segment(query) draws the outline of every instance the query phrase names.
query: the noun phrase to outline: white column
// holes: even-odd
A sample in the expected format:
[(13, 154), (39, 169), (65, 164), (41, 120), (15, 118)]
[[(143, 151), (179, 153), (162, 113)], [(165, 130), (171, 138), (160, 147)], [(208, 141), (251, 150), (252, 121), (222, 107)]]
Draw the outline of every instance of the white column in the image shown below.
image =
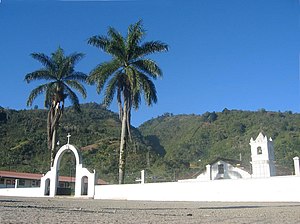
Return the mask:
[(209, 165), (206, 165), (206, 170), (207, 180), (211, 180), (212, 179), (211, 174), (211, 165), (207, 164)]
[(15, 179), (15, 188), (18, 188), (19, 183), (19, 179)]
[(294, 160), (294, 164), (295, 174), (296, 176), (300, 176), (300, 170), (299, 161), (299, 157), (294, 157), (293, 160)]
[(145, 172), (143, 169), (141, 172), (141, 184), (144, 184), (145, 182)]

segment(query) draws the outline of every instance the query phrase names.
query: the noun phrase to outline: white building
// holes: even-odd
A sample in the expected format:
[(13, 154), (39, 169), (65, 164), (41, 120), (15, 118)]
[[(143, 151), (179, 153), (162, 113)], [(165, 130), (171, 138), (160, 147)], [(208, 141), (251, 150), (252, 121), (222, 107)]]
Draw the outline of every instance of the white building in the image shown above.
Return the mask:
[(252, 177), (255, 178), (264, 178), (272, 176), (276, 176), (275, 162), (274, 149), (273, 142), (271, 138), (269, 139), (261, 133), (260, 132), (258, 136), (255, 141), (251, 137), (250, 144), (251, 148), (252, 168)]
[(269, 139), (260, 132), (256, 139), (251, 138), (249, 143), (251, 147), (251, 155), (252, 161), (250, 162), (252, 166), (252, 173), (250, 170), (246, 170), (242, 165), (241, 167), (241, 161), (238, 161), (229, 159), (219, 158), (206, 166), (206, 170), (199, 175), (198, 175), (196, 179), (180, 180), (178, 182), (195, 181), (203, 181), (225, 179), (236, 179), (259, 178), (265, 178), (277, 175), (276, 174), (275, 164), (274, 149), (273, 142), (271, 138)]
[(251, 178), (251, 176), (249, 172), (245, 171), (243, 167), (240, 166), (240, 161), (230, 160), (222, 158), (218, 158), (218, 159), (211, 163), (207, 165), (206, 166), (206, 170), (198, 176), (197, 176), (196, 180), (205, 181), (209, 180), (228, 179), (236, 179), (247, 178)]

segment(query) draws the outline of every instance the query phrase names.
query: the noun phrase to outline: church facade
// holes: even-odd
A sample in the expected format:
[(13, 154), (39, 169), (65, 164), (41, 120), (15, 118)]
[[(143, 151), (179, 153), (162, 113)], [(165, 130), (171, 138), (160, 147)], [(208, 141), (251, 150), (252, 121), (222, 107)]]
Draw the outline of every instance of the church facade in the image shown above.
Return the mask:
[(203, 181), (225, 179), (236, 179), (259, 178), (265, 178), (273, 176), (276, 176), (275, 160), (274, 151), (274, 147), (272, 138), (269, 138), (260, 132), (256, 139), (251, 138), (249, 143), (251, 148), (251, 160), (250, 162), (251, 166), (251, 170), (247, 170), (242, 166), (241, 161), (234, 160), (222, 158), (217, 159), (211, 163), (206, 165), (206, 170), (196, 177), (196, 179), (183, 180), (179, 180), (179, 182), (192, 181)]
[(252, 162), (251, 160), (252, 168), (252, 177), (255, 178), (264, 178), (274, 176), (276, 176), (275, 162), (274, 149), (272, 138), (268, 138), (261, 133), (260, 132), (255, 141), (252, 137), (250, 141), (251, 150), (251, 154)]

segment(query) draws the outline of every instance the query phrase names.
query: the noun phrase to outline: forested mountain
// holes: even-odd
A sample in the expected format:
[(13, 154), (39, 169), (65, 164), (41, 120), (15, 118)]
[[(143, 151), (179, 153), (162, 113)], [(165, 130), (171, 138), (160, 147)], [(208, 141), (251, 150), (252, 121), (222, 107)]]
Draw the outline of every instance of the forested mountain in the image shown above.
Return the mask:
[(155, 140), (155, 144), (156, 150), (162, 150), (166, 152), (164, 160), (175, 169), (183, 170), (187, 167), (191, 168), (195, 167), (195, 171), (205, 167), (205, 165), (218, 157), (239, 160), (241, 159), (243, 163), (250, 166), (250, 146), (249, 144), (251, 137), (256, 138), (260, 131), (272, 138), (274, 142), (276, 164), (279, 174), (291, 174), (293, 170), (293, 156), (300, 156), (300, 114), (293, 114), (290, 112), (268, 112), (263, 109), (256, 112), (233, 110), (224, 109), (222, 112), (206, 112), (202, 116), (196, 115), (178, 115), (174, 116), (168, 113), (164, 115), (146, 122), (138, 128), (146, 138)]
[[(143, 169), (147, 171), (148, 182), (157, 181), (170, 181), (182, 178), (192, 177), (205, 168), (206, 164), (220, 157), (237, 160), (242, 159), (243, 164), (250, 164), (250, 147), (249, 142), (251, 137), (256, 138), (260, 131), (274, 140), (276, 164), (279, 174), (291, 174), (293, 170), (293, 156), (300, 156), (300, 114), (294, 114), (290, 112), (270, 112), (262, 110), (255, 112), (225, 109), (221, 112), (207, 112), (202, 115), (173, 115), (168, 113), (146, 122), (137, 129), (132, 126), (133, 141), (130, 145), (127, 159), (126, 182), (132, 184), (139, 175), (139, 171)], [(117, 183), (118, 169), (118, 155), (121, 125), (117, 114), (105, 109), (100, 105), (93, 103), (81, 105), (82, 113), (77, 113), (72, 108), (67, 108), (60, 124), (59, 139), (60, 144), (58, 148), (67, 142), (67, 133), (71, 133), (70, 143), (78, 147), (83, 152), (83, 165), (91, 170), (95, 169), (99, 177), (112, 183)], [(36, 109), (15, 111), (8, 109), (0, 108), (0, 169), (5, 170), (12, 170), (41, 173), (48, 171), (50, 162), (50, 153), (47, 149), (46, 132), (46, 126), (47, 110)], [(67, 154), (62, 160), (60, 173), (64, 175), (74, 175), (74, 156)]]
[[(99, 177), (113, 183), (117, 180), (119, 140), (121, 125), (117, 114), (107, 110), (95, 103), (81, 105), (81, 113), (76, 112), (70, 108), (66, 108), (60, 124), (59, 133), (59, 144), (56, 149), (67, 143), (67, 134), (71, 133), (70, 143), (81, 149), (83, 156), (83, 164), (91, 170), (95, 169)], [(47, 110), (38, 109), (17, 111), (4, 109), (0, 109), (0, 166), (2, 170), (15, 170), (27, 172), (31, 172), (44, 173), (48, 171), (50, 166), (50, 153), (47, 149), (46, 121), (47, 117)], [(149, 164), (156, 156), (144, 142), (144, 140), (137, 129), (132, 128), (133, 139), (133, 143), (129, 144), (129, 150), (127, 160), (127, 171), (128, 175), (127, 180), (132, 182), (138, 176), (140, 170), (146, 168)], [(60, 173), (64, 175), (70, 175), (74, 176), (74, 167), (70, 164), (75, 163), (75, 159), (73, 155), (67, 155), (62, 158)]]

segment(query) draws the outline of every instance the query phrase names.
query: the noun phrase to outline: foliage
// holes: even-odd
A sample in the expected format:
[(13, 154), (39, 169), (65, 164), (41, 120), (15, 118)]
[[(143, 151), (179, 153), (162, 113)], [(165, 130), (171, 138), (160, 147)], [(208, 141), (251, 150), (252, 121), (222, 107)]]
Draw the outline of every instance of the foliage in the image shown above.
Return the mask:
[(25, 76), (25, 80), (28, 84), (33, 81), (43, 80), (47, 82), (33, 89), (30, 94), (27, 101), (27, 105), (31, 106), (35, 98), (41, 94), (45, 94), (45, 102), (44, 100), (45, 107), (49, 109), (47, 124), (47, 140), (48, 149), (51, 150), (50, 163), (52, 165), (56, 153), (55, 149), (55, 145), (57, 141), (57, 133), (60, 120), (64, 110), (64, 103), (66, 98), (69, 98), (72, 104), (77, 111), (80, 111), (79, 100), (73, 89), (77, 90), (86, 99), (86, 91), (82, 83), (85, 83), (87, 77), (84, 73), (75, 71), (74, 68), (77, 62), (83, 58), (84, 54), (80, 53), (74, 53), (65, 57), (63, 49), (59, 47), (50, 57), (42, 53), (32, 53), (31, 56), (42, 64), (45, 67), (30, 73)]
[(180, 169), (178, 172), (178, 178), (190, 175), (194, 172), (189, 165), (193, 164), (202, 169), (208, 163), (219, 157), (238, 160), (242, 157), (242, 163), (250, 165), (250, 150), (249, 141), (251, 137), (256, 138), (260, 131), (273, 139), (274, 143), (277, 169), (279, 174), (291, 174), (293, 171), (293, 156), (300, 156), (300, 115), (287, 112), (269, 112), (265, 110), (260, 110), (256, 112), (233, 110), (229, 110), (225, 108), (222, 112), (207, 112), (202, 115), (178, 115), (174, 116), (166, 115), (150, 120), (141, 125), (139, 129), (146, 139), (155, 137), (158, 141), (153, 146), (155, 151), (165, 151), (164, 164), (168, 164), (167, 168), (167, 172), (171, 173), (175, 168)]
[[(132, 126), (133, 143), (129, 145), (127, 158), (126, 183), (134, 183), (140, 175), (140, 170), (145, 169), (148, 182), (167, 181), (173, 181), (177, 179), (195, 177), (195, 174), (204, 169), (206, 164), (214, 160), (218, 157), (239, 160), (241, 155), (243, 164), (250, 164), (250, 147), (249, 142), (251, 137), (256, 138), (260, 131), (273, 139), (275, 148), (275, 157), (278, 174), (291, 174), (293, 170), (293, 156), (300, 156), (300, 114), (293, 114), (289, 112), (282, 112), (225, 110), (221, 112), (216, 112), (217, 118), (213, 121), (204, 121), (203, 115), (178, 115), (166, 114), (146, 122), (136, 129)], [(81, 104), (82, 114), (74, 113), (74, 109), (67, 108), (60, 124), (59, 140), (62, 147), (67, 141), (67, 133), (72, 134), (70, 142), (78, 147), (83, 155), (83, 165), (91, 170), (95, 169), (98, 177), (112, 183), (118, 183), (118, 160), (121, 123), (117, 114), (107, 110), (97, 103)], [(46, 173), (49, 169), (48, 159), (49, 155), (46, 142), (46, 110), (22, 110), (18, 111), (0, 108), (1, 119), (0, 124), (0, 166), (2, 170), (14, 170), (41, 173)], [(64, 156), (61, 165), (61, 174), (68, 175), (73, 173), (72, 167), (67, 163), (72, 163), (72, 156)]]
[[(91, 170), (96, 169), (97, 176), (111, 183), (116, 183), (118, 170), (117, 159), (121, 124), (116, 113), (104, 109), (101, 105), (94, 103), (90, 103), (81, 105), (81, 113), (75, 113), (74, 108), (65, 108), (65, 116), (61, 119), (58, 136), (60, 144), (57, 148), (67, 143), (67, 133), (71, 134), (70, 142), (80, 149), (83, 155), (83, 161), (84, 165)], [(3, 113), (9, 118), (5, 121), (0, 121), (0, 166), (2, 170), (14, 170), (26, 172), (44, 173), (48, 171), (50, 167), (48, 163), (50, 156), (47, 146), (46, 122), (47, 110), (36, 109), (15, 111), (17, 110), (2, 109), (0, 113)], [(147, 165), (146, 159), (149, 148), (151, 159), (157, 158), (156, 153), (152, 151), (145, 143), (138, 130), (132, 127), (133, 140), (134, 144), (130, 144), (128, 150), (128, 160), (130, 164), (127, 169), (128, 173), (137, 173)], [(62, 160), (60, 169), (62, 175), (68, 175), (72, 172), (69, 163), (71, 163), (73, 158), (66, 155)], [(126, 181), (133, 182), (135, 177), (130, 177)]]
[(98, 93), (105, 89), (104, 96), (104, 104), (109, 106), (114, 98), (115, 94), (119, 108), (119, 117), (122, 122), (119, 164), (119, 184), (124, 184), (127, 143), (128, 145), (128, 138), (131, 139), (130, 125), (132, 108), (138, 109), (143, 95), (146, 103), (149, 106), (157, 102), (156, 88), (152, 80), (162, 76), (162, 72), (156, 62), (146, 57), (151, 54), (166, 51), (168, 50), (168, 46), (160, 41), (151, 41), (142, 43), (146, 33), (140, 20), (138, 22), (129, 26), (126, 37), (123, 37), (118, 31), (111, 27), (108, 28), (107, 36), (93, 36), (87, 42), (92, 45), (99, 48), (111, 56), (111, 60), (100, 64), (90, 73), (89, 80), (92, 83), (96, 83)]

